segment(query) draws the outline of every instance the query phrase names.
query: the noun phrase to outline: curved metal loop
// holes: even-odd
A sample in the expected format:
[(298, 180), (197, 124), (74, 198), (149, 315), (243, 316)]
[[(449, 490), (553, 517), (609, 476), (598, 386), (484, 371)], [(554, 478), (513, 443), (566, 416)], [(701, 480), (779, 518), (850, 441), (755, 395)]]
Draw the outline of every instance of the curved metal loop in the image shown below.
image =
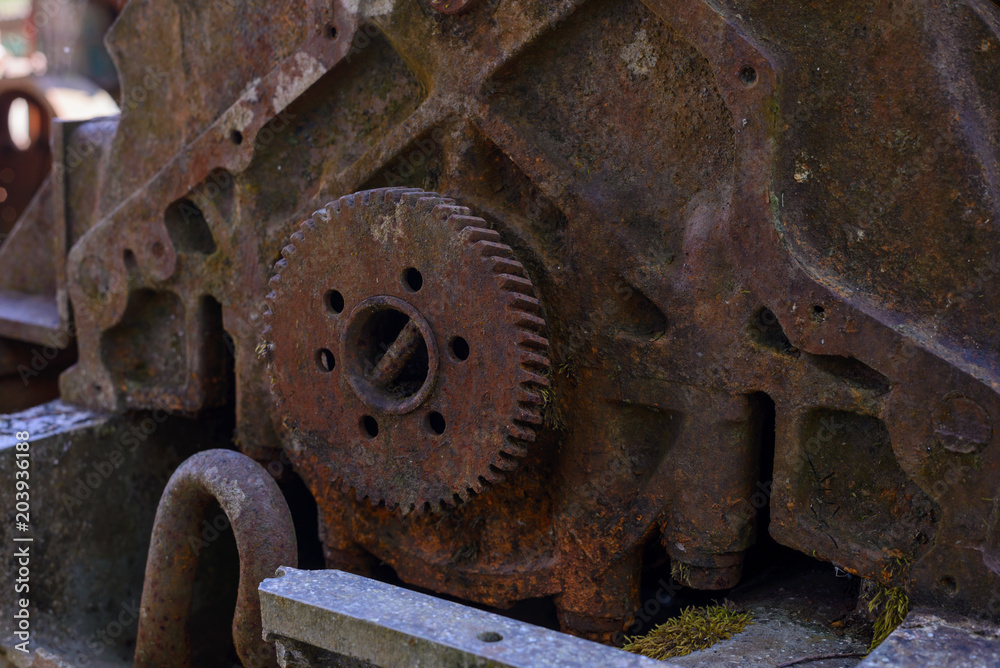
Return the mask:
[(277, 665), (273, 646), (262, 640), (260, 605), (257, 588), (263, 580), (274, 575), (277, 567), (297, 565), (296, 537), (289, 509), (277, 485), (264, 468), (250, 458), (237, 452), (217, 449), (196, 454), (185, 461), (171, 477), (158, 506), (145, 573), (134, 665), (138, 668), (191, 666), (190, 636), (188, 628), (193, 587), (200, 549), (200, 526), (212, 501), (217, 500), (233, 528), (240, 559), (239, 587), (232, 630), (237, 652), (244, 666), (254, 668)]

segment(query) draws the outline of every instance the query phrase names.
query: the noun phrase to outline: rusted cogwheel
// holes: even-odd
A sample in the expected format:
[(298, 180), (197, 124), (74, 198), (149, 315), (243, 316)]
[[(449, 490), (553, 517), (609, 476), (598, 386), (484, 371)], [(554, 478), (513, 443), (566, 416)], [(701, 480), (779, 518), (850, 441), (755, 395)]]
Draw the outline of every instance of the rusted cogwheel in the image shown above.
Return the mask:
[(265, 339), (271, 363), (272, 387), (286, 431), (285, 444), (296, 467), (315, 480), (341, 480), (344, 489), (408, 513), (468, 499), (470, 492), (481, 493), (518, 464), (541, 421), (542, 394), (549, 362), (540, 306), (527, 273), (497, 233), (452, 200), (418, 189), (381, 189), (345, 196), (308, 219), (283, 250), (267, 299)]

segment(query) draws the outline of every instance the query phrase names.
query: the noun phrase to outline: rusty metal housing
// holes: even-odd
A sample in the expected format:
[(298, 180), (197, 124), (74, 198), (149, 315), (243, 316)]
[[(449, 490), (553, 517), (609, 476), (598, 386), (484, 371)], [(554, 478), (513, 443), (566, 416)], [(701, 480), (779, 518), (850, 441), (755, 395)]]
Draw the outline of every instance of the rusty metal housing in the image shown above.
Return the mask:
[[(358, 0), (221, 3), (130, 0), (105, 38), (121, 78), (121, 116), (55, 126), (54, 172), (1, 250), (0, 332), (3, 346), (46, 346), (69, 329), (79, 358), (58, 380), (61, 400), (107, 414), (156, 409), (189, 416), (221, 407), (234, 415), (236, 448), (265, 465), (286, 458), (316, 501), (325, 566), (369, 575), (384, 563), (409, 585), (499, 608), (549, 596), (565, 631), (615, 643), (639, 609), (643, 551), (658, 545), (679, 584), (722, 591), (740, 582), (745, 554), (760, 534), (853, 574), (904, 590), (917, 604), (1000, 621), (1000, 320), (1000, 290), (1000, 6), (990, 0), (806, 3), (747, 0)], [(18, 277), (44, 274), (55, 284), (21, 285)]]

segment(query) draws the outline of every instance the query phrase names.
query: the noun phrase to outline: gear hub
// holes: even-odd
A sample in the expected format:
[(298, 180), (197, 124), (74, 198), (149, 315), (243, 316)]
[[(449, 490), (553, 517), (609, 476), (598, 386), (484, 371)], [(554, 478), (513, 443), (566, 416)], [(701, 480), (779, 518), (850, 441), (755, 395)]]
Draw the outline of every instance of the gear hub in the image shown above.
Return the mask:
[(523, 458), (541, 420), (542, 388), (547, 386), (548, 355), (545, 325), (531, 279), (512, 251), (486, 223), (450, 199), (413, 189), (382, 189), (345, 196), (308, 219), (283, 250), (267, 299), (265, 341), (271, 364), (272, 383), (290, 457), (307, 478), (339, 482), (346, 491), (407, 513), (455, 503), (496, 483)]

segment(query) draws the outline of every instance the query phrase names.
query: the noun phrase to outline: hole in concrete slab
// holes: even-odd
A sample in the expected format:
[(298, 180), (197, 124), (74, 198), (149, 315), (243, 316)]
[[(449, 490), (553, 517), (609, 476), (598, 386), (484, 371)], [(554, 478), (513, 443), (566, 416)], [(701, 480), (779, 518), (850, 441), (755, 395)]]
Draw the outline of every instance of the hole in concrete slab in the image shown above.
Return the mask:
[(496, 632), (488, 631), (477, 634), (477, 639), (483, 642), (493, 643), (494, 642), (498, 642), (502, 640), (503, 636)]
[(950, 595), (957, 593), (957, 582), (955, 578), (951, 576), (946, 575), (941, 578), (939, 582), (941, 586), (945, 589), (946, 593)]

